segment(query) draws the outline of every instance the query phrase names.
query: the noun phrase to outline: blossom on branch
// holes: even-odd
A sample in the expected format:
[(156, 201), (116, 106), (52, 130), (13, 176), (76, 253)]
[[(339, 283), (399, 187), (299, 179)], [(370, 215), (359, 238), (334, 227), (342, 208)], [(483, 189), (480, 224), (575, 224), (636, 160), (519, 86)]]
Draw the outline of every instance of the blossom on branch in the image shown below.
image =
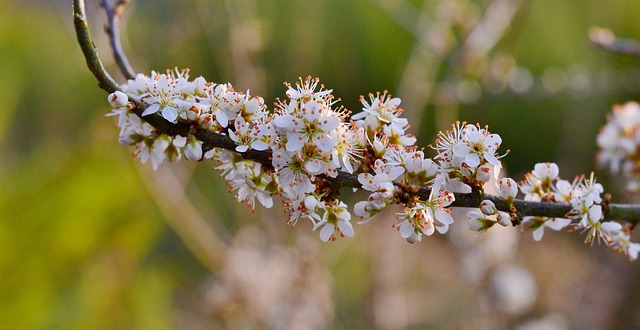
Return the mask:
[(633, 102), (628, 102), (621, 105), (613, 105), (613, 111), (607, 117), (607, 123), (601, 130), (597, 138), (597, 143), (600, 149), (597, 155), (598, 165), (602, 167), (609, 167), (612, 173), (617, 173), (622, 172), (623, 177), (627, 178), (626, 188), (629, 192), (636, 193), (640, 192), (640, 166), (638, 165), (640, 146), (640, 104)]
[[(456, 122), (450, 131), (440, 132), (435, 143), (435, 158), (430, 158), (414, 144), (416, 138), (406, 133), (410, 126), (400, 106), (401, 100), (386, 93), (369, 94), (369, 100), (362, 99), (363, 111), (349, 118), (351, 112), (335, 104), (339, 101), (315, 78), (307, 77), (292, 85), (285, 82), (287, 99), (276, 101), (274, 112), (268, 112), (262, 98), (235, 91), (231, 85), (210, 83), (201, 77), (189, 81), (189, 70), (176, 70), (161, 74), (152, 71), (151, 76), (138, 75), (107, 98), (112, 110), (109, 115), (117, 118), (120, 143), (134, 146), (133, 156), (145, 163), (150, 159), (154, 170), (166, 161), (214, 159), (236, 200), (254, 209), (257, 201), (269, 209), (278, 197), (288, 217), (286, 225), (294, 229), (299, 219), (308, 219), (323, 241), (332, 241), (339, 237), (351, 237), (355, 234), (347, 204), (340, 200), (339, 172), (352, 174), (352, 183), (369, 192), (367, 199), (355, 203), (353, 212), (362, 219), (358, 224), (365, 224), (387, 207), (398, 205), (402, 210), (395, 213), (399, 221), (392, 226), (411, 244), (437, 232), (444, 234), (455, 221), (450, 212), (455, 193), (483, 193), (486, 183), (500, 175), (502, 167), (500, 159), (508, 153), (498, 153), (503, 139), (485, 126)], [(553, 163), (537, 163), (519, 184), (509, 177), (496, 181), (496, 202), (486, 199), (467, 213), (468, 227), (480, 234), (499, 224), (503, 226), (523, 224), (532, 230), (536, 242), (543, 237), (544, 229), (561, 230), (565, 228), (587, 232), (586, 243), (600, 241), (636, 260), (640, 245), (629, 241), (629, 229), (604, 218), (603, 188), (592, 174), (589, 178), (579, 177), (572, 182), (559, 178), (559, 167)], [(615, 169), (631, 167), (615, 142), (617, 136), (629, 150), (628, 131), (635, 131), (618, 117), (634, 116), (633, 109), (618, 111), (614, 118), (616, 124), (605, 130), (598, 143), (615, 148), (602, 153), (601, 160)], [(562, 217), (521, 216), (518, 209), (518, 187), (527, 201), (570, 204), (571, 210)], [(203, 131), (228, 139), (232, 146), (207, 145), (200, 137)], [(158, 119), (181, 128), (175, 130), (150, 125)]]

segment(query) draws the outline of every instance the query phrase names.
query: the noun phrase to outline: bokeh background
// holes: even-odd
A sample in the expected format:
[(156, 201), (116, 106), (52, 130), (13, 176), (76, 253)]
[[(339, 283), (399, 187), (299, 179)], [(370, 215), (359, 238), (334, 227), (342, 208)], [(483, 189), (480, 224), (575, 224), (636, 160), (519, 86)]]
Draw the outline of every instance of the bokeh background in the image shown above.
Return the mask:
[[(131, 151), (117, 143), (117, 130), (108, 113), (106, 97), (86, 67), (72, 30), (71, 1), (0, 1), (0, 288), (0, 325), (12, 329), (209, 329), (213, 328), (334, 329), (374, 328), (387, 329), (632, 329), (640, 327), (640, 281), (637, 264), (602, 246), (586, 247), (580, 234), (547, 232), (542, 242), (533, 242), (530, 233), (511, 228), (494, 230), (476, 239), (460, 220), (447, 236), (434, 236), (410, 246), (392, 228), (392, 211), (365, 226), (356, 226), (357, 237), (322, 245), (309, 224), (299, 224), (294, 231), (284, 228), (285, 216), (277, 210), (256, 209), (255, 213), (234, 201), (210, 163), (165, 164), (156, 172), (129, 157)], [(400, 98), (420, 145), (426, 146), (455, 120), (484, 123), (503, 137), (503, 148), (512, 152), (502, 160), (508, 175), (518, 180), (539, 161), (557, 161), (564, 179), (595, 170), (595, 137), (612, 104), (636, 98), (640, 92), (640, 59), (612, 54), (592, 46), (587, 39), (592, 26), (606, 27), (625, 38), (640, 38), (640, 1), (411, 0), (295, 1), (275, 0), (135, 0), (123, 20), (123, 44), (137, 72), (189, 67), (193, 74), (263, 96), (268, 103), (284, 95), (283, 82), (310, 75), (320, 77), (349, 110), (359, 111), (358, 95), (387, 90)], [(106, 17), (95, 1), (87, 1), (92, 33), (110, 72), (120, 81), (102, 27)], [(596, 173), (616, 202), (639, 202), (619, 189), (619, 181), (603, 169)], [(345, 191), (345, 199), (360, 200), (366, 196)]]

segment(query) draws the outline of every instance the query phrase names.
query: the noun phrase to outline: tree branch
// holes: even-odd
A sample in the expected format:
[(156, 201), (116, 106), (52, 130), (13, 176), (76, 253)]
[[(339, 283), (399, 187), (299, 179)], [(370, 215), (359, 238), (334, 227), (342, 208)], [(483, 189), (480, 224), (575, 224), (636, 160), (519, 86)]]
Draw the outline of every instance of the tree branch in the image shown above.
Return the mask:
[(616, 37), (614, 33), (610, 29), (595, 27), (593, 27), (589, 34), (590, 41), (596, 46), (610, 52), (620, 54), (635, 56), (640, 56), (640, 43), (633, 39), (625, 39)]
[[(132, 102), (134, 106), (132, 110), (139, 116), (154, 127), (161, 134), (186, 136), (191, 133), (199, 140), (203, 142), (203, 151), (208, 151), (215, 147), (235, 151), (236, 144), (226, 135), (199, 128), (194, 128), (186, 122), (180, 121), (176, 124), (167, 121), (158, 114), (142, 117), (141, 113), (145, 110), (139, 102)], [(75, 27), (79, 42), (85, 56), (89, 68), (99, 82), (99, 87), (110, 93), (120, 90), (120, 88), (107, 73), (99, 58), (96, 48), (90, 37), (84, 11), (84, 2), (80, 0), (74, 0), (74, 7)], [(568, 203), (535, 202), (520, 200), (514, 200), (513, 204), (519, 217), (528, 216), (565, 217), (572, 208)], [(483, 200), (491, 200), (499, 211), (511, 212), (511, 207), (507, 201), (497, 196), (477, 193), (455, 194), (455, 201), (451, 206), (477, 208)], [(607, 204), (604, 211), (606, 219), (615, 220), (624, 220), (635, 224), (640, 221), (640, 205), (614, 204)], [(321, 176), (331, 182), (345, 187), (362, 188), (356, 175), (340, 171), (336, 178)], [(268, 151), (251, 150), (240, 154), (246, 159), (253, 160), (270, 167), (272, 154)], [(431, 190), (421, 186), (418, 191), (418, 196), (427, 200)]]
[(98, 81), (99, 87), (109, 93), (121, 90), (119, 86), (107, 72), (98, 54), (96, 45), (92, 40), (89, 31), (83, 0), (73, 0), (74, 25), (79, 45), (82, 50), (89, 69)]
[(135, 79), (135, 72), (131, 66), (125, 53), (122, 48), (120, 36), (120, 20), (125, 8), (132, 0), (115, 0), (115, 4), (112, 5), (111, 0), (103, 0), (102, 5), (104, 8), (107, 15), (107, 25), (105, 26), (105, 30), (109, 36), (110, 44), (114, 58), (120, 70), (126, 79)]

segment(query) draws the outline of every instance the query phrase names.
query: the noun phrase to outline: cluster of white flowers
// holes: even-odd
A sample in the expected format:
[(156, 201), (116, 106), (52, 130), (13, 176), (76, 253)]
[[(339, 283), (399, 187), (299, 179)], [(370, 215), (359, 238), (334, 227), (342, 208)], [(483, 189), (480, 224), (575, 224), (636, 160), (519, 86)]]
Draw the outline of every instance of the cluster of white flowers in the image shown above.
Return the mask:
[[(150, 159), (154, 170), (165, 160), (178, 161), (183, 155), (187, 160), (214, 159), (221, 164), (215, 167), (222, 172), (237, 200), (254, 208), (256, 200), (266, 207), (272, 207), (275, 195), (282, 199), (283, 209), (289, 213), (288, 226), (294, 227), (300, 218), (310, 219), (324, 242), (340, 236), (354, 236), (354, 231), (350, 222), (351, 214), (328, 179), (336, 177), (339, 171), (357, 174), (363, 189), (371, 192), (367, 199), (355, 204), (354, 213), (365, 222), (389, 205), (400, 204), (404, 210), (396, 214), (400, 221), (395, 225), (403, 237), (412, 242), (435, 232), (445, 233), (453, 220), (447, 207), (454, 201), (452, 192), (467, 192), (487, 181), (501, 169), (496, 151), (501, 142), (500, 137), (476, 125), (457, 124), (453, 132), (440, 135), (449, 143), (447, 151), (438, 143), (439, 156), (435, 161), (425, 157), (424, 152), (413, 145), (417, 139), (406, 132), (409, 126), (407, 119), (401, 117), (400, 99), (391, 97), (387, 92), (361, 97), (363, 111), (349, 118), (350, 111), (337, 106), (332, 91), (319, 84), (319, 80), (308, 77), (294, 85), (286, 84), (286, 100), (279, 100), (273, 113), (268, 113), (262, 99), (246, 93), (235, 92), (231, 84), (213, 84), (200, 77), (190, 81), (187, 69), (163, 74), (153, 72), (150, 76), (139, 75), (108, 98), (113, 110), (110, 114), (117, 116), (121, 143), (136, 147), (133, 155), (145, 163)], [(216, 148), (203, 153), (203, 143), (192, 135), (198, 130), (207, 130), (227, 136), (236, 144), (235, 151)], [(163, 134), (140, 118), (159, 115), (170, 123), (185, 123), (191, 127), (187, 136)], [(241, 155), (253, 151), (271, 153), (271, 163), (259, 163)], [(432, 187), (428, 200), (420, 200), (415, 193), (426, 183)], [(144, 111), (138, 116), (128, 100), (136, 101)]]
[(183, 120), (195, 128), (209, 129), (216, 132), (224, 133), (229, 125), (241, 126), (240, 121), (258, 122), (264, 118), (267, 113), (263, 100), (259, 97), (251, 98), (248, 92), (246, 94), (235, 92), (230, 84), (214, 84), (206, 82), (201, 76), (189, 82), (189, 70), (177, 71), (161, 74), (153, 72), (150, 77), (138, 73), (135, 79), (122, 86), (122, 90), (109, 95), (108, 100), (113, 109), (110, 115), (118, 116), (119, 140), (121, 144), (135, 146), (134, 156), (145, 163), (150, 159), (154, 170), (166, 160), (177, 161), (184, 155), (188, 160), (195, 161), (202, 159), (203, 155), (202, 143), (191, 134), (187, 136), (160, 134), (149, 124), (140, 119), (128, 106), (130, 99), (137, 101), (145, 108), (142, 117), (160, 113), (163, 118), (172, 123)]
[[(287, 226), (294, 228), (299, 219), (309, 219), (323, 241), (333, 240), (338, 236), (353, 236), (352, 216), (345, 203), (339, 200), (339, 186), (331, 179), (337, 177), (340, 171), (355, 174), (362, 188), (370, 193), (366, 200), (355, 203), (353, 211), (364, 223), (389, 206), (396, 204), (402, 208), (396, 214), (398, 221), (394, 226), (407, 241), (415, 242), (436, 232), (446, 233), (454, 221), (450, 209), (455, 193), (482, 192), (486, 183), (499, 176), (502, 167), (498, 151), (502, 142), (500, 135), (489, 133), (488, 128), (459, 121), (447, 132), (440, 132), (433, 148), (437, 154), (432, 160), (414, 145), (416, 139), (407, 133), (409, 122), (401, 116), (400, 99), (391, 97), (387, 92), (361, 97), (362, 111), (350, 117), (350, 111), (336, 105), (332, 91), (319, 84), (319, 79), (308, 77), (293, 85), (286, 83), (286, 100), (277, 100), (274, 112), (268, 112), (262, 98), (235, 91), (231, 85), (210, 83), (201, 77), (189, 81), (189, 70), (176, 70), (163, 74), (139, 75), (107, 98), (120, 130), (119, 143), (134, 146), (133, 156), (145, 163), (150, 159), (154, 170), (165, 161), (213, 159), (237, 200), (254, 209), (256, 201), (268, 208), (273, 206), (275, 197), (281, 199), (283, 208), (288, 214)], [(572, 183), (558, 178), (558, 166), (551, 163), (539, 163), (519, 186), (526, 200), (570, 203), (574, 209), (563, 218), (524, 217), (536, 240), (542, 239), (545, 227), (558, 230), (573, 224), (572, 228), (588, 231), (587, 242), (603, 239), (607, 244), (636, 259), (640, 244), (629, 242), (628, 230), (613, 222), (603, 222), (602, 187), (593, 177), (576, 179)], [(519, 223), (514, 203), (519, 185), (508, 177), (496, 182), (497, 195), (511, 206), (510, 212), (500, 211), (491, 200), (482, 201), (478, 209), (468, 212), (469, 228), (481, 234), (497, 223), (503, 226)], [(236, 145), (234, 151), (215, 147), (209, 150), (194, 136), (203, 130), (226, 136)], [(616, 147), (599, 158), (606, 159), (613, 169), (628, 168), (628, 153), (623, 153)], [(617, 129), (605, 128), (599, 141), (611, 142), (611, 136), (627, 137), (621, 109), (614, 115)], [(155, 128), (144, 120), (149, 115), (183, 127), (179, 133)], [(420, 199), (421, 187), (430, 188), (430, 196)]]
[(468, 193), (472, 191), (472, 187), (480, 188), (493, 177), (497, 178), (502, 167), (497, 152), (502, 142), (501, 136), (488, 132), (488, 127), (481, 128), (480, 125), (472, 125), (458, 122), (452, 126), (452, 130), (445, 133), (440, 132), (434, 148), (438, 153), (435, 159), (442, 169), (447, 184), (453, 192)]
[(607, 123), (602, 129), (597, 138), (597, 142), (600, 149), (597, 156), (599, 166), (608, 167), (614, 173), (622, 172), (626, 180), (626, 188), (629, 192), (636, 193), (640, 192), (640, 125), (640, 104), (633, 102), (628, 102), (621, 105), (614, 105), (612, 113), (607, 116)]
[(587, 232), (585, 242), (591, 244), (595, 241), (601, 242), (628, 255), (630, 259), (636, 260), (640, 249), (640, 244), (630, 242), (628, 230), (624, 229), (620, 223), (612, 221), (604, 221), (603, 210), (603, 200), (601, 196), (604, 190), (601, 184), (597, 183), (593, 173), (588, 178), (584, 176), (578, 177), (571, 182), (559, 178), (559, 167), (553, 163), (537, 163), (532, 172), (526, 174), (525, 179), (519, 185), (526, 201), (567, 203), (572, 205), (571, 211), (566, 214), (566, 218), (532, 217), (523, 217), (523, 223), (528, 225), (533, 232), (533, 238), (537, 241), (542, 239), (545, 227), (557, 231), (567, 228)]

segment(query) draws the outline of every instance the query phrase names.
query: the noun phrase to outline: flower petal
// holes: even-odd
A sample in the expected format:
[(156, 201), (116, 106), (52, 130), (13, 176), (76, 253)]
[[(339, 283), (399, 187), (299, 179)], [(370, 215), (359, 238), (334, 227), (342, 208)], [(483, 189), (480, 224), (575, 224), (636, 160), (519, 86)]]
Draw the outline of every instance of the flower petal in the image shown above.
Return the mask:
[(444, 224), (451, 224), (455, 221), (454, 220), (450, 214), (444, 211), (440, 210), (435, 210), (435, 218), (440, 222)]
[(349, 221), (339, 221), (338, 223), (338, 227), (342, 233), (343, 234), (348, 237), (353, 237), (355, 233), (353, 227)]
[(153, 104), (148, 107), (145, 110), (142, 114), (142, 116), (145, 116), (153, 114), (157, 112), (160, 108), (160, 106), (156, 103), (157, 104)]
[(320, 234), (320, 238), (323, 242), (327, 242), (330, 239), (333, 234), (335, 228), (333, 224), (327, 223), (326, 223), (321, 230), (319, 236)]

